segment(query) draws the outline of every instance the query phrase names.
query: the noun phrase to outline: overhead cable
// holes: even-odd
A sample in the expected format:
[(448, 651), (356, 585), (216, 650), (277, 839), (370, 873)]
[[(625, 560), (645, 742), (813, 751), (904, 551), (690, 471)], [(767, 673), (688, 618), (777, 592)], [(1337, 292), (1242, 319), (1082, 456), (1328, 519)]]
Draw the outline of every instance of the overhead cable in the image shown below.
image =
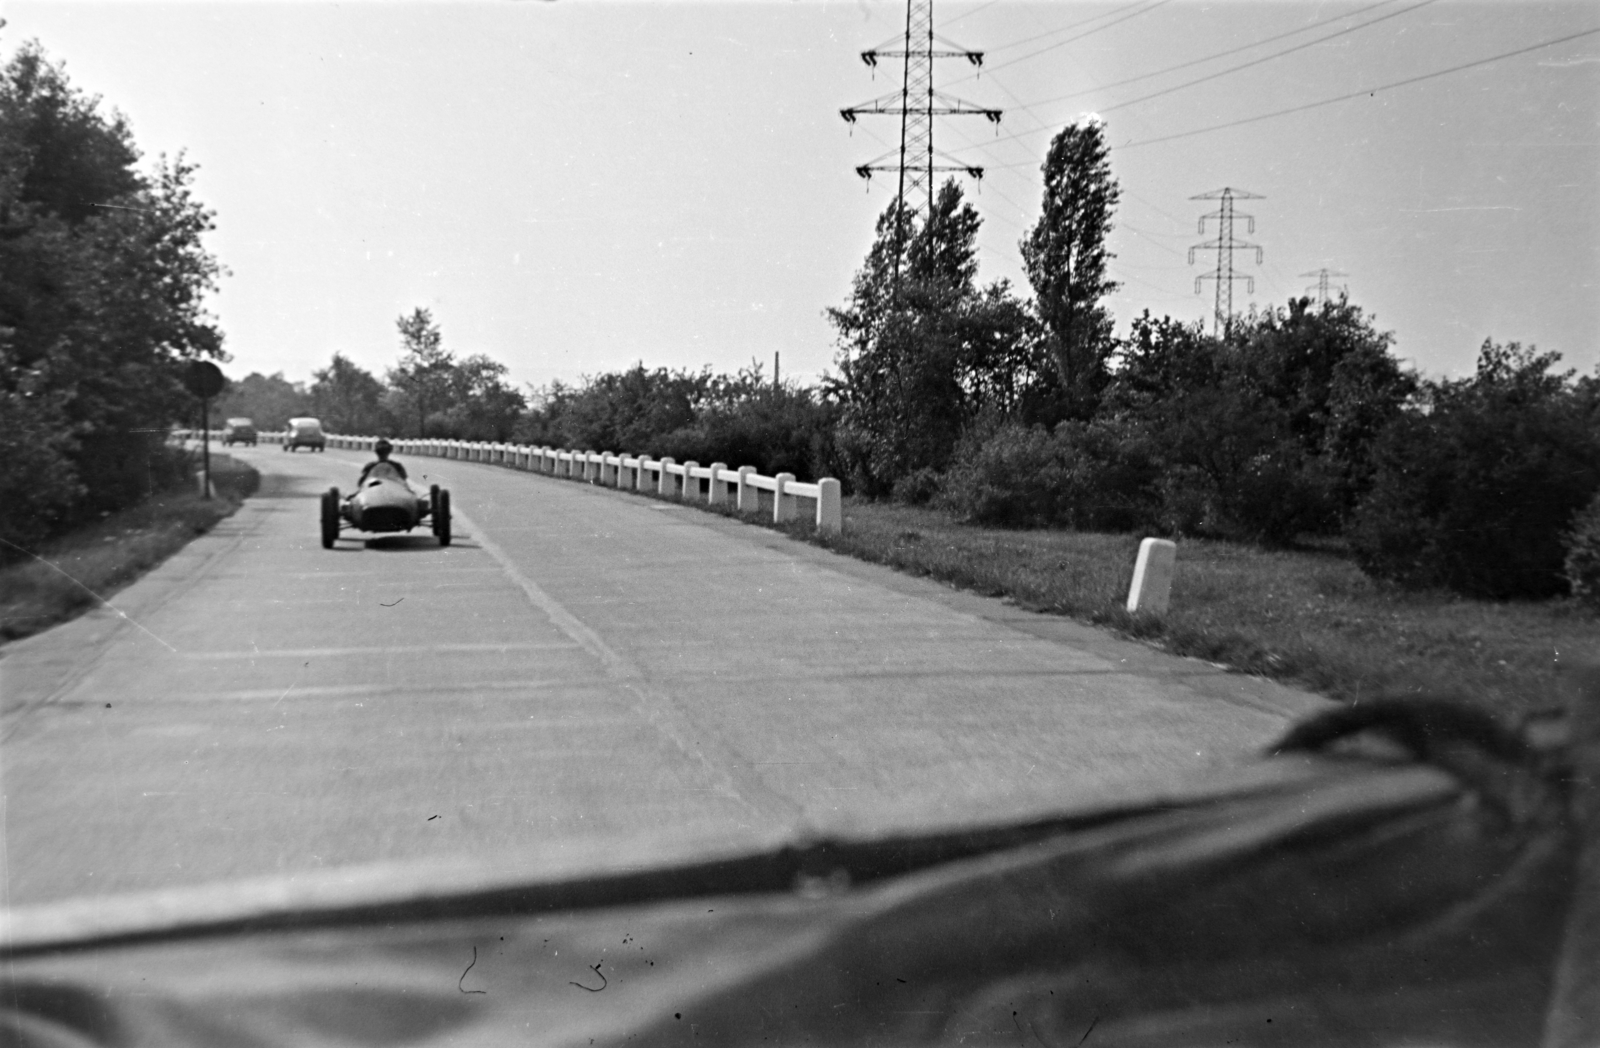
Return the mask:
[(1436, 2), (1436, 0), (1422, 0), (1411, 6), (1288, 48), (1179, 84), (1109, 106), (1100, 107), (1099, 112), (1104, 113), (1121, 109), (1198, 85), (1241, 71), (1361, 30), (1385, 21), (1408, 14)]
[(1600, 26), (1436, 71), (1314, 102), (1201, 128), (1123, 144), (1117, 148), (1128, 149), (1166, 142), (1249, 124), (1313, 109), (1433, 79), (1600, 33)]
[(1371, 10), (1397, 2), (1397, 0), (1379, 0), (1368, 6), (1222, 51), (1149, 72), (1059, 96), (1034, 104), (1039, 105), (1051, 104), (1157, 77), (1208, 62), (1306, 32), (1332, 23), (1359, 16)]

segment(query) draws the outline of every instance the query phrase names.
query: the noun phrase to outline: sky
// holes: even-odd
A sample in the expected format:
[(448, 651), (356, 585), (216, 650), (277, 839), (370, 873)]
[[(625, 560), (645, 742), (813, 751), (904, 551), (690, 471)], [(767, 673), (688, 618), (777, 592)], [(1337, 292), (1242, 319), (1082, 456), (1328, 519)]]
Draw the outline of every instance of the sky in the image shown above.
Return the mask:
[[(235, 378), (256, 370), (305, 381), (337, 351), (380, 375), (400, 355), (395, 319), (418, 306), (433, 310), (449, 350), (501, 359), (514, 381), (540, 385), (634, 365), (734, 370), (780, 353), (783, 376), (814, 381), (837, 354), (824, 309), (843, 303), (895, 180), (861, 180), (853, 169), (898, 145), (898, 120), (867, 115), (850, 126), (838, 112), (898, 87), (898, 61), (867, 67), (858, 53), (893, 40), (905, 24), (904, 0), (761, 0), (635, 4), (586, 0), (431, 3), (87, 3), (10, 0), (0, 5), (0, 55), (36, 38), (76, 85), (124, 113), (147, 160), (183, 151), (198, 166), (197, 193), (217, 214), (208, 244), (230, 272), (214, 299)], [(1540, 47), (1600, 27), (1600, 2), (1118, 0), (1111, 3), (939, 2), (933, 8), (938, 36), (985, 55), (981, 70), (957, 58), (935, 63), (938, 90), (1005, 113), (998, 128), (979, 117), (939, 118), (935, 146), (986, 173), (964, 187), (981, 215), (980, 278), (1027, 288), (1017, 244), (1039, 215), (1040, 165), (1052, 133), (1092, 112), (1104, 119), (1122, 197), (1111, 242), (1118, 331), (1143, 310), (1189, 320), (1211, 317), (1212, 289), (1194, 290), (1214, 255), (1187, 256), (1213, 203), (1191, 198), (1226, 186), (1251, 192), (1237, 234), (1263, 250), (1238, 254), (1234, 306), (1281, 304), (1313, 287), (1322, 268), (1395, 339), (1395, 354), (1432, 376), (1469, 374), (1484, 338), (1535, 344), (1588, 373), (1600, 360), (1600, 32)]]

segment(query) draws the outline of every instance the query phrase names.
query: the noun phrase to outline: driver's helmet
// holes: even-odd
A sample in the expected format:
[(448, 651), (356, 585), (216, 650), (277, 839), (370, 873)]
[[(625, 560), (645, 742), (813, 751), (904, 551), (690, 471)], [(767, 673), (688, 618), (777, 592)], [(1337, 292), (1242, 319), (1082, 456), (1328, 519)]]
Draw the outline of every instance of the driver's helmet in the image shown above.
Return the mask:
[(381, 438), (374, 444), (374, 451), (379, 457), (384, 457), (391, 453), (393, 449), (392, 444), (386, 439)]

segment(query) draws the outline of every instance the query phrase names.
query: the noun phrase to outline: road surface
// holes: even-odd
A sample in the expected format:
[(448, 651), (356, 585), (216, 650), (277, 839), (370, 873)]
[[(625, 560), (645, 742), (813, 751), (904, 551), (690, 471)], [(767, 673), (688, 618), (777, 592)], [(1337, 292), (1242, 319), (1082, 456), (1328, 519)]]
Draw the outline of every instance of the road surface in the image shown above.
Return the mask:
[(316, 496), (332, 484), (350, 485), (363, 455), (291, 454), (267, 447), (236, 453), (263, 469), (262, 491), (237, 514), (91, 615), (0, 651), (0, 761), (3, 765), (5, 901), (12, 905), (373, 863), (506, 859), (543, 867), (586, 855), (625, 854), (644, 862), (706, 848), (760, 847), (798, 833), (863, 833), (951, 826), (1020, 817), (1116, 797), (1129, 784), (1230, 762), (1260, 747), (1319, 699), (846, 558), (687, 507), (489, 466), (412, 458), (411, 473), (453, 489), (457, 542), (444, 550), (427, 533), (319, 547)]

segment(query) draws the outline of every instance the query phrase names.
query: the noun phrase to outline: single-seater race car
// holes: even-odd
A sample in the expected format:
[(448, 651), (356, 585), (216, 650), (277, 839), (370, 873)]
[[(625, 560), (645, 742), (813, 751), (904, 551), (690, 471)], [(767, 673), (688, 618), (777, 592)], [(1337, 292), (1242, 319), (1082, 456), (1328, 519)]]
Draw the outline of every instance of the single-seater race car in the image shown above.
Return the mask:
[(450, 493), (436, 484), (424, 490), (405, 479), (390, 462), (378, 462), (366, 473), (356, 491), (343, 499), (337, 486), (321, 496), (321, 535), (323, 548), (333, 548), (343, 528), (380, 533), (407, 532), (428, 520), (441, 546), (449, 546), (451, 539)]

